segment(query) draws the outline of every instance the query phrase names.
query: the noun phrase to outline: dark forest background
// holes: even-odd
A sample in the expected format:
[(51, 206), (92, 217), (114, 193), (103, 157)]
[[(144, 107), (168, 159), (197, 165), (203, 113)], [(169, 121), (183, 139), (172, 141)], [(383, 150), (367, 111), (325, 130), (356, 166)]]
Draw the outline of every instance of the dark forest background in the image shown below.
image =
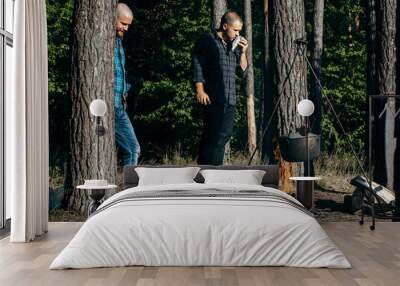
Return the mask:
[[(145, 1), (121, 1), (128, 4), (134, 12), (135, 20), (124, 41), (126, 51), (128, 76), (133, 88), (128, 101), (129, 107), (128, 111), (142, 148), (141, 162), (162, 163), (167, 158), (178, 156), (184, 160), (190, 161), (196, 158), (201, 126), (200, 108), (195, 101), (193, 87), (191, 81), (191, 54), (194, 43), (200, 35), (211, 30), (211, 5), (209, 0), (188, 1), (166, 0), (147, 0)], [(339, 117), (354, 143), (359, 154), (363, 155), (366, 127), (366, 62), (367, 58), (366, 29), (363, 1), (345, 0), (326, 0), (325, 4), (322, 64), (322, 82), (326, 93), (332, 100)], [(68, 121), (71, 111), (68, 85), (70, 74), (70, 42), (72, 26), (73, 0), (47, 0), (49, 63), (50, 160), (51, 167), (62, 170), (67, 158), (69, 142)], [(253, 23), (253, 52), (255, 75), (255, 97), (256, 125), (260, 127), (261, 108), (260, 103), (263, 97), (263, 35), (264, 23), (262, 1), (252, 1)], [(327, 111), (323, 114), (322, 127), (322, 149), (328, 153), (348, 153), (349, 147), (339, 129), (331, 114)], [(239, 86), (239, 101), (231, 147), (233, 153), (247, 155), (247, 134), (246, 101), (243, 82)], [(305, 0), (308, 43), (312, 43), (313, 1)], [(243, 1), (228, 1), (228, 6), (243, 15)]]

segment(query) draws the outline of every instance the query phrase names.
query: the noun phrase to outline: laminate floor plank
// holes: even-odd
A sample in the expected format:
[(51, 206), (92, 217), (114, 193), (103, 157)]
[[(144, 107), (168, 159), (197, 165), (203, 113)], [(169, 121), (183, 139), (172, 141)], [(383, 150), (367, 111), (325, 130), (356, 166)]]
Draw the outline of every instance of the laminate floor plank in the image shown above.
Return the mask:
[(307, 286), (325, 285), (330, 286), (338, 285), (351, 286), (400, 286), (397, 277), (400, 272), (400, 223), (384, 222), (378, 222), (376, 231), (370, 231), (368, 222), (361, 226), (354, 222), (322, 223), (323, 228), (352, 264), (352, 269), (319, 269), (280, 267), (145, 267), (141, 266), (71, 270), (48, 270), (50, 263), (68, 243), (79, 229), (82, 223), (49, 223), (49, 232), (31, 243), (10, 243), (8, 238), (0, 240), (0, 286), (44, 286), (48, 285), (67, 286), (81, 285), (86, 286), (116, 285), (149, 286), (265, 286), (282, 286), (286, 285)]

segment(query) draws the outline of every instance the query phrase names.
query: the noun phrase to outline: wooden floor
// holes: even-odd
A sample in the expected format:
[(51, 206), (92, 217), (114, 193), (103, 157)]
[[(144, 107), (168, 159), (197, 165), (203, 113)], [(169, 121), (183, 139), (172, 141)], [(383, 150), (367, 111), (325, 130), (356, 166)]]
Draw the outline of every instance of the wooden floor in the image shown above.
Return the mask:
[(48, 234), (32, 243), (24, 244), (10, 244), (8, 238), (0, 240), (0, 286), (35, 285), (66, 285), (70, 286), (81, 285), (132, 285), (143, 286), (164, 285), (168, 286), (191, 285), (225, 285), (229, 286), (240, 285), (258, 286), (265, 285), (376, 285), (388, 286), (393, 285), (400, 285), (400, 223), (380, 222), (374, 232), (369, 230), (369, 225), (360, 226), (354, 222), (323, 223), (322, 225), (329, 235), (352, 263), (353, 268), (348, 270), (334, 269), (311, 269), (280, 267), (134, 267), (91, 269), (85, 270), (48, 270), (49, 265), (54, 258), (59, 253), (80, 227), (82, 223), (50, 223)]

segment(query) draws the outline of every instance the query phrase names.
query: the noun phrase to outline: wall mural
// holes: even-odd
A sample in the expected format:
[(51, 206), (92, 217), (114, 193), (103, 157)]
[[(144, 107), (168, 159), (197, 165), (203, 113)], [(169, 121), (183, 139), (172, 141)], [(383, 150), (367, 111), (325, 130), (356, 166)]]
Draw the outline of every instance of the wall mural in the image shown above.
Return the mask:
[[(290, 177), (307, 176), (321, 176), (310, 205), (323, 217), (326, 210), (341, 212), (349, 209), (345, 197), (350, 198), (355, 188), (350, 184), (351, 178), (368, 172), (368, 157), (372, 160), (374, 181), (398, 191), (395, 178), (399, 172), (397, 139), (400, 111), (398, 102), (372, 104), (372, 116), (381, 120), (371, 129), (373, 141), (368, 140), (368, 94), (395, 94), (399, 89), (394, 65), (396, 56), (395, 41), (387, 42), (378, 32), (389, 25), (376, 25), (377, 21), (394, 21), (389, 18), (370, 19), (375, 8), (347, 1), (332, 1), (314, 9), (314, 1), (296, 1), (296, 7), (287, 10), (284, 1), (205, 1), (127, 0), (108, 4), (100, 10), (81, 0), (50, 0), (47, 4), (49, 59), (50, 165), (50, 211), (67, 210), (86, 216), (90, 192), (76, 191), (78, 185), (105, 183), (111, 186), (104, 197), (123, 189), (123, 166), (202, 165), (224, 166), (279, 165), (279, 188), (290, 195), (296, 196), (296, 184)], [(312, 113), (306, 105), (304, 113), (299, 111), (299, 103), (307, 98), (312, 104)], [(306, 154), (302, 160), (290, 160), (300, 154)], [(374, 149), (369, 156), (369, 146)], [(329, 190), (341, 190), (335, 194)], [(103, 197), (96, 199), (100, 204)]]

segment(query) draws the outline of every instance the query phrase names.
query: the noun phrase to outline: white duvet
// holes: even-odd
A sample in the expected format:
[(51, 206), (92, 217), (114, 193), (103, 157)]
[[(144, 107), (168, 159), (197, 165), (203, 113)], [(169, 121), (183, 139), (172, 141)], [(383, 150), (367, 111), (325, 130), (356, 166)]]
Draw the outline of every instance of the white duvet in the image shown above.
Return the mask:
[(158, 198), (127, 201), (111, 204), (115, 200), (131, 192), (178, 190), (201, 190), (205, 188), (216, 188), (222, 190), (260, 190), (287, 198), (295, 202), (295, 199), (276, 189), (250, 185), (226, 184), (193, 184), (135, 187), (116, 194), (104, 202), (99, 208), (109, 207), (88, 219), (72, 240), (50, 265), (50, 269), (106, 267), (135, 265), (156, 266), (280, 266), (350, 268), (350, 264), (314, 218), (290, 205), (256, 198), (203, 198)]

